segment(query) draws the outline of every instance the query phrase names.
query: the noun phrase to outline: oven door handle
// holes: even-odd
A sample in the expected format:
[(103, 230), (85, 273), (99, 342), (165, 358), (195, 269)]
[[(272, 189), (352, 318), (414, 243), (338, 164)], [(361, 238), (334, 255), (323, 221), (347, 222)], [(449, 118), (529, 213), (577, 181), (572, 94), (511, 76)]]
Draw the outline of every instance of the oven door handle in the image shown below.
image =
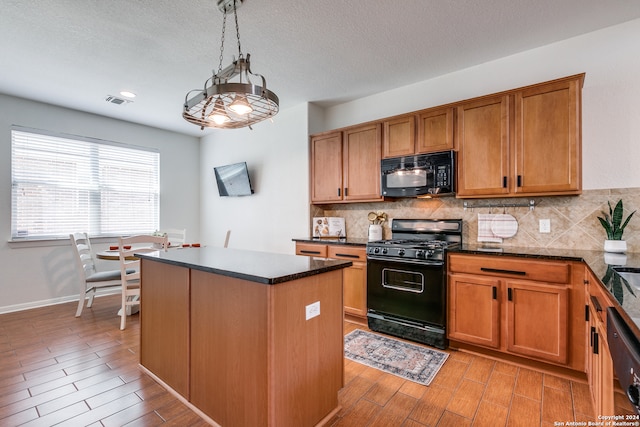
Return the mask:
[(445, 263), (442, 261), (414, 260), (410, 259), (402, 259), (400, 260), (391, 258), (371, 256), (367, 256), (367, 260), (376, 261), (383, 261), (389, 263), (407, 264), (411, 264), (423, 266), (427, 266), (442, 267)]
[[(388, 283), (383, 282), (382, 285), (385, 288), (392, 289), (405, 292), (419, 293), (423, 293), (424, 291), (424, 284), (420, 284), (420, 288), (419, 289), (406, 287), (391, 285), (386, 284)], [(416, 284), (417, 285), (419, 283), (413, 282), (409, 282), (405, 281), (404, 283), (412, 284)]]

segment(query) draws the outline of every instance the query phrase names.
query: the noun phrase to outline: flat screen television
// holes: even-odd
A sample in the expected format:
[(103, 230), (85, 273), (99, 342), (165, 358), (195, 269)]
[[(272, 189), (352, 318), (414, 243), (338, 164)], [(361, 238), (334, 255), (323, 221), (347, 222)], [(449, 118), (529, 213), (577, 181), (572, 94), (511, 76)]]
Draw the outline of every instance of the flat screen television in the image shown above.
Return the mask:
[(246, 162), (241, 162), (233, 164), (214, 167), (214, 171), (220, 197), (221, 196), (243, 196), (250, 195), (254, 193), (251, 183)]

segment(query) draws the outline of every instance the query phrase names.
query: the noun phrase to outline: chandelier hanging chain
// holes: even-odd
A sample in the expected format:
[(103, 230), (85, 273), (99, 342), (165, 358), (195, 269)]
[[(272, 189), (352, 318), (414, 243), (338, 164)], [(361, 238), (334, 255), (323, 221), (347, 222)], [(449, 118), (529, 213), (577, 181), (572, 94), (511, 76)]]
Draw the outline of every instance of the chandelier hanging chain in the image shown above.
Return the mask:
[(236, 33), (238, 45), (238, 59), (239, 59), (243, 58), (243, 54), (242, 54), (240, 38), (239, 29), (238, 19), (236, 5), (236, 1), (238, 0), (234, 0), (233, 5), (234, 3), (234, 14), (236, 30)]
[(220, 48), (219, 65), (218, 70), (216, 74), (220, 74), (222, 70), (223, 58), (224, 50), (224, 46), (226, 27), (226, 23), (227, 13), (226, 8), (223, 14), (223, 22), (222, 29), (221, 44)]

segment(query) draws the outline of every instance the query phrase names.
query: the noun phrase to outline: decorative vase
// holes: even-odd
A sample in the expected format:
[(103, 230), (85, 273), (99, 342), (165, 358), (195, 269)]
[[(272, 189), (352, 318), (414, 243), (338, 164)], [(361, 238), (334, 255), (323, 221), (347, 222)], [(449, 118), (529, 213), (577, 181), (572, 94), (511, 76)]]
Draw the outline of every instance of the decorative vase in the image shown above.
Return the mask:
[(605, 240), (604, 243), (604, 250), (607, 252), (619, 253), (623, 253), (627, 251), (627, 246), (626, 241), (622, 240)]
[(369, 225), (368, 234), (368, 240), (371, 241), (382, 240), (382, 225), (378, 224), (371, 224)]

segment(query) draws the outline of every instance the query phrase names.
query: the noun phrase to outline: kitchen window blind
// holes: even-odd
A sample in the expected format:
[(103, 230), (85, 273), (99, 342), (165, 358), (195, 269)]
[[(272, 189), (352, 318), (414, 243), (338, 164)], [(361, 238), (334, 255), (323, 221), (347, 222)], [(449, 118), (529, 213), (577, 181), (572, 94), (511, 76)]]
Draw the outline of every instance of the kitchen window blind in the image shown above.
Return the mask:
[(86, 232), (93, 237), (102, 237), (149, 233), (159, 229), (159, 151), (82, 137), (49, 134), (39, 131), (26, 130), (14, 126), (11, 131), (12, 149), (12, 210), (11, 233), (12, 241), (67, 238), (72, 232)]

